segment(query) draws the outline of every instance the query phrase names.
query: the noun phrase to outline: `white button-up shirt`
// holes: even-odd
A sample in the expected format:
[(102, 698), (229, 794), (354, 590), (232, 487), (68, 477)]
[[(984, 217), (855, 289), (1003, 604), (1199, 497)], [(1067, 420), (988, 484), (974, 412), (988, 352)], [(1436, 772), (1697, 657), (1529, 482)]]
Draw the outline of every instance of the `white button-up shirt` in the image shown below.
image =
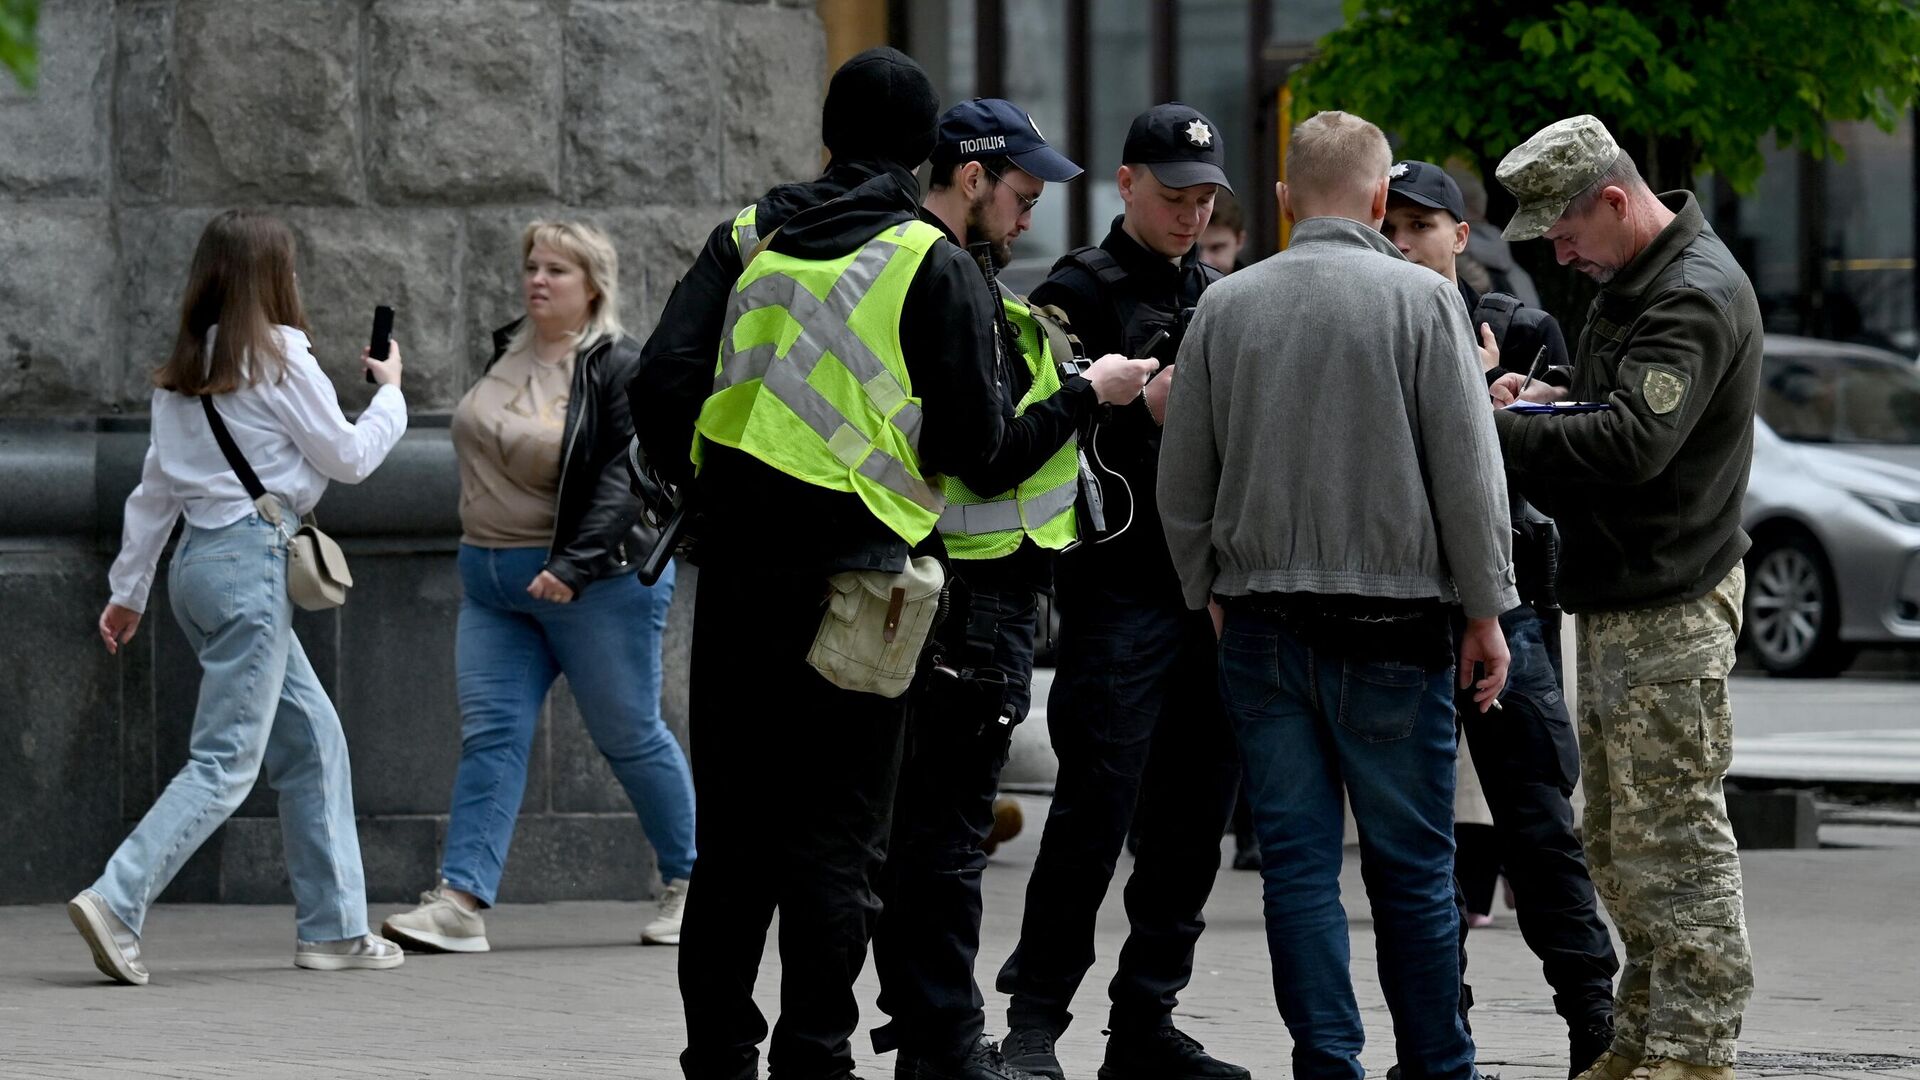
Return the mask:
[[(330, 479), (355, 484), (372, 474), (407, 428), (406, 404), (398, 387), (382, 385), (357, 423), (350, 423), (341, 411), (335, 389), (312, 354), (307, 336), (295, 328), (280, 326), (287, 366), (285, 378), (264, 380), (213, 399), (237, 447), (268, 492), (282, 497), (302, 516), (316, 507)], [(198, 399), (156, 388), (151, 403), (151, 439), (140, 482), (126, 501), (122, 545), (109, 576), (112, 603), (144, 612), (159, 556), (180, 514), (194, 527), (210, 529), (227, 526), (254, 512), (253, 501), (223, 456)]]

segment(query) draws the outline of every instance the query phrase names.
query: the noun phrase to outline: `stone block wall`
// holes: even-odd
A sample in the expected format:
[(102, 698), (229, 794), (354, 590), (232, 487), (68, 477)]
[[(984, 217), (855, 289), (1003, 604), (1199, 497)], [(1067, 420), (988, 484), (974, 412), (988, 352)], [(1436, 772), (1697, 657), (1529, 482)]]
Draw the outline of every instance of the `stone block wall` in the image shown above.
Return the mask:
[[(339, 612), (300, 615), (296, 626), (348, 729), (369, 890), (375, 901), (403, 901), (432, 882), (459, 745), (453, 676), (455, 472), (444, 419), (487, 358), (492, 328), (518, 316), (519, 230), (534, 217), (579, 216), (605, 227), (622, 254), (621, 302), (628, 330), (643, 338), (709, 229), (773, 182), (814, 173), (826, 43), (810, 0), (43, 0), (40, 16), (41, 84), (33, 95), (0, 78), (0, 656), (0, 903), (61, 900), (86, 883), (184, 759), (199, 671), (169, 613), (163, 572), (136, 646), (109, 659), (92, 631), (118, 540), (120, 505), (137, 478), (152, 367), (171, 344), (190, 250), (207, 218), (230, 205), (263, 206), (283, 216), (298, 236), (298, 272), (317, 352), (350, 415), (370, 396), (354, 362), (377, 303), (395, 306), (414, 427), (381, 472), (360, 488), (334, 488), (321, 512), (354, 561), (355, 600)], [(646, 896), (652, 886), (652, 855), (562, 685), (547, 702), (504, 892), (507, 900)], [(263, 784), (169, 890), (169, 899), (286, 900), (272, 794)], [(684, 656), (693, 574), (685, 576), (669, 626), (666, 713), (684, 735)]]
[(609, 230), (623, 255), (621, 301), (629, 327), (644, 332), (707, 230), (774, 182), (818, 169), (818, 109), (824, 81), (824, 37), (811, 3), (619, 0), (44, 0), (41, 17), (42, 83), (34, 95), (0, 79), (0, 378), (0, 416), (143, 413), (148, 371), (171, 342), (187, 261), (204, 221), (223, 207), (259, 204), (282, 213), (298, 234), (300, 280), (318, 351), (351, 409), (369, 395), (352, 366), (376, 303), (392, 303), (409, 366), (409, 402), (418, 412), (450, 410), (489, 351), (490, 329), (518, 315), (518, 230), (536, 216), (581, 216)]

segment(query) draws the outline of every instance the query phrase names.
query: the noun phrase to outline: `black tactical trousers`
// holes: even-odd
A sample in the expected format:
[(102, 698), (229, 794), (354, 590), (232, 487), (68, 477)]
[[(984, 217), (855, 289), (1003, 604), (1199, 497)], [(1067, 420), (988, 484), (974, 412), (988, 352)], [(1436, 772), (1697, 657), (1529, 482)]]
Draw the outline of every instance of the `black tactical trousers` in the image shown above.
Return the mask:
[(1049, 701), (1048, 724), (1059, 767), (1056, 789), (1026, 896), (1020, 941), (998, 976), (997, 989), (1010, 995), (1009, 1024), (1063, 1031), (1072, 1018), (1068, 1006), (1094, 959), (1094, 925), (1131, 823), (1140, 839), (1124, 898), (1131, 929), (1110, 988), (1110, 1027), (1132, 1031), (1169, 1024), (1178, 993), (1190, 979), (1195, 945), (1204, 925), (1201, 913), (1219, 868), (1221, 837), (1231, 814), (1241, 773), (1236, 742), (1218, 701), (1217, 641), (1206, 613), (1153, 602), (1087, 579), (1062, 580), (1058, 600), (1062, 616), (1058, 666)]
[[(984, 1002), (974, 974), (982, 917), (981, 876), (988, 860), (981, 847), (993, 824), (993, 806), (1013, 727), (998, 722), (1003, 715), (1018, 723), (1028, 712), (1036, 626), (1036, 598), (1032, 588), (973, 586), (972, 621), (991, 626), (991, 666), (1007, 678), (1005, 700), (991, 703), (937, 684), (913, 703), (888, 858), (881, 885), (884, 909), (873, 944), (880, 985), (879, 1006), (892, 1020), (872, 1033), (877, 1053), (897, 1049), (916, 1058), (945, 1059), (970, 1049), (984, 1032)], [(967, 563), (956, 562), (957, 571), (965, 577)]]
[[(1612, 1012), (1613, 978), (1619, 966), (1609, 933), (1597, 914), (1596, 897), (1568, 800), (1579, 780), (1579, 747), (1558, 680), (1544, 643), (1542, 619), (1524, 604), (1500, 616), (1512, 657), (1507, 686), (1500, 699), (1503, 709), (1481, 714), (1466, 695), (1459, 699), (1459, 714), (1480, 783), (1492, 813), (1500, 863), (1513, 889), (1522, 937), (1541, 962), (1559, 1014), (1575, 1029), (1604, 1021)], [(1464, 973), (1466, 929), (1462, 920), (1461, 948)], [(1463, 1012), (1471, 995), (1462, 993)]]
[(680, 1060), (687, 1080), (750, 1080), (757, 1075), (757, 1045), (769, 1031), (751, 996), (773, 914), (780, 914), (781, 1006), (769, 1049), (770, 1065), (780, 1080), (841, 1080), (852, 1072), (851, 1036), (860, 1019), (854, 988), (881, 907), (875, 889), (885, 855), (905, 730), (905, 700), (837, 689), (805, 661), (824, 609), (825, 579), (781, 578), (710, 566), (698, 575), (690, 680), (690, 733), (696, 797), (698, 855), (687, 904), (678, 964), (689, 1042)]

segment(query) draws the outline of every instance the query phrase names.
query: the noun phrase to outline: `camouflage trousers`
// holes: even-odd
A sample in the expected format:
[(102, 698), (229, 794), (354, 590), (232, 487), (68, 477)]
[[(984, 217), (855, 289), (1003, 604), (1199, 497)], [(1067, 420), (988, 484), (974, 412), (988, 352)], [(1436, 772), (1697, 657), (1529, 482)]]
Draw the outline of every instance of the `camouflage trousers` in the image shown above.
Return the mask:
[(1614, 1051), (1632, 1060), (1668, 1058), (1704, 1065), (1730, 1065), (1754, 980), (1743, 906), (1741, 869), (1721, 782), (1731, 758), (1732, 716), (1725, 682), (1733, 663), (1745, 584), (1744, 569), (1738, 566), (1702, 598), (1655, 609), (1585, 614), (1578, 617), (1578, 727), (1585, 797), (1584, 837), (1592, 879), (1624, 943), (1625, 963), (1616, 992)]

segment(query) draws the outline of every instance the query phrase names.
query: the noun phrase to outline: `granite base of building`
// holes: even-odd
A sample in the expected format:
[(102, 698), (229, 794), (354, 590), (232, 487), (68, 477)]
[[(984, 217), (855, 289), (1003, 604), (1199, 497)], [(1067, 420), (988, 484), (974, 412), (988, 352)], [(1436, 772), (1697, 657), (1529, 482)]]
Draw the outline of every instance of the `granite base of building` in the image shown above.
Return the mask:
[[(200, 680), (197, 662), (169, 611), (164, 558), (140, 633), (117, 657), (107, 655), (94, 629), (118, 540), (121, 503), (136, 477), (147, 439), (139, 421), (0, 421), (0, 475), (28, 478), (0, 489), (0, 793), (0, 903), (60, 901), (86, 885), (185, 760)], [(347, 548), (356, 582), (349, 604), (332, 612), (296, 614), (296, 632), (341, 715), (351, 749), (356, 810), (371, 901), (406, 901), (434, 884), (461, 743), (454, 675), (454, 629), (461, 592), (455, 571), (457, 475), (444, 417), (418, 417), (381, 472), (360, 487), (333, 486), (320, 509), (325, 525)], [(532, 752), (527, 789), (501, 894), (502, 901), (646, 898), (657, 887), (654, 857), (627, 799), (589, 737), (563, 681), (548, 698)], [(228, 824), (190, 861), (163, 899), (191, 901), (289, 902), (274, 795), (263, 779)], [(685, 566), (669, 620), (663, 710), (685, 744), (686, 656), (696, 572)]]

